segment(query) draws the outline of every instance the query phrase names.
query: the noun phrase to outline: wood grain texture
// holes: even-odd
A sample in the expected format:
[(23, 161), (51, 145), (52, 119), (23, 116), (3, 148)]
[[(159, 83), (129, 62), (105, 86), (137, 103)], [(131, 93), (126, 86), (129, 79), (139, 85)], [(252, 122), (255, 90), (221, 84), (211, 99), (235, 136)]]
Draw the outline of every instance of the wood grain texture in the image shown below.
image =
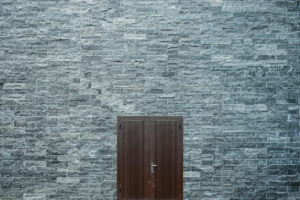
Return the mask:
[[(156, 200), (160, 199), (169, 200), (182, 199), (183, 162), (182, 158), (183, 154), (182, 150), (183, 144), (182, 132), (183, 128), (182, 123), (182, 117), (131, 117), (118, 117), (118, 150), (117, 148), (118, 155), (117, 162), (118, 170), (117, 174), (118, 200), (143, 199)], [(154, 168), (154, 174), (151, 173), (151, 161), (158, 166)], [(119, 129), (119, 124), (121, 124), (122, 129)], [(119, 190), (120, 186), (122, 188), (121, 193)], [(179, 122), (181, 125), (181, 129), (179, 129)], [(179, 187), (181, 188), (181, 192), (179, 191)]]
[(176, 150), (179, 146), (177, 138), (178, 130), (178, 121), (155, 121), (155, 161), (158, 166), (156, 170), (155, 178), (156, 188), (155, 195), (155, 199), (178, 199), (179, 195), (178, 171), (178, 165), (179, 155), (176, 154)]
[(122, 195), (123, 199), (141, 199), (145, 198), (145, 187), (144, 189), (145, 183), (145, 162), (144, 158), (145, 150), (144, 148), (145, 138), (144, 121), (123, 121), (122, 126), (124, 131), (122, 135), (124, 138), (122, 142), (123, 146), (122, 154), (122, 168), (123, 172), (122, 181), (123, 192)]

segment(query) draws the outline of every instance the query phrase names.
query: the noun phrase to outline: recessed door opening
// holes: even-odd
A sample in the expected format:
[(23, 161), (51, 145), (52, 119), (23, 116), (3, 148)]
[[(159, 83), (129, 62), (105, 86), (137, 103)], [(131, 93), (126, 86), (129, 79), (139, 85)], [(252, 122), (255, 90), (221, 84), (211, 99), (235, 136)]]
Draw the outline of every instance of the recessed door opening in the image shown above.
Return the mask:
[(117, 118), (118, 135), (117, 138), (118, 145), (117, 172), (118, 200), (145, 199), (157, 200), (161, 199), (168, 200), (181, 200), (183, 197), (182, 193), (183, 183), (183, 117), (173, 116), (161, 117), (126, 116)]

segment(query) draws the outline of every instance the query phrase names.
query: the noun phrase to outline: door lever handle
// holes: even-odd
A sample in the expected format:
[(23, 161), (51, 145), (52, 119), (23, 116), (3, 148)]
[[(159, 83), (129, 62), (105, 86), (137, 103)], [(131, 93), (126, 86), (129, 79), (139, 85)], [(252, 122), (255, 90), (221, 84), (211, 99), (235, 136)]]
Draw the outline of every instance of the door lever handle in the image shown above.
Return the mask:
[(154, 173), (154, 167), (157, 167), (157, 165), (153, 164), (153, 161), (151, 164), (151, 173)]

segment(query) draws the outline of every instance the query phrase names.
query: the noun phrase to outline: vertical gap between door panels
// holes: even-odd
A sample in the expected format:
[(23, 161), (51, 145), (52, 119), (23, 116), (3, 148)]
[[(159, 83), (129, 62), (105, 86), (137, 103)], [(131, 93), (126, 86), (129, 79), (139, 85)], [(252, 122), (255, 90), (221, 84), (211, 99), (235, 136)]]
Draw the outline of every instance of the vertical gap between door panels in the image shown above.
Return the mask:
[(126, 171), (127, 167), (126, 165), (127, 161), (126, 158), (127, 160), (126, 151), (127, 149), (126, 148), (127, 144), (126, 146), (127, 134), (127, 130), (128, 126), (127, 128), (128, 123), (126, 122), (124, 122), (125, 127), (123, 128), (125, 128), (124, 139), (124, 156), (125, 154), (124, 158), (125, 156), (124, 160), (125, 162), (125, 166), (124, 173), (125, 171), (124, 176), (124, 196), (125, 200), (126, 200), (127, 191), (125, 190), (128, 188), (125, 188), (127, 183), (126, 182), (126, 173), (127, 175)]
[(173, 156), (174, 160), (173, 163), (174, 161), (173, 176), (173, 183), (172, 187), (173, 185), (172, 190), (173, 198), (176, 198), (176, 192), (175, 188), (176, 182), (176, 175), (175, 177), (176, 169), (176, 160), (177, 160), (175, 155), (177, 154), (175, 154), (176, 148), (175, 149), (176, 141), (176, 131), (175, 126), (176, 124), (174, 120), (171, 125), (172, 129), (172, 132), (170, 133), (173, 133), (172, 137), (174, 144), (172, 146)]
[[(157, 156), (158, 154), (157, 163), (158, 161), (157, 165), (160, 166), (159, 161), (159, 157), (160, 159), (159, 154), (159, 136), (160, 134), (159, 127), (160, 129), (159, 124), (159, 120), (158, 122), (158, 131), (157, 129), (158, 133), (157, 135), (158, 141), (158, 146), (157, 144), (158, 149), (158, 153)], [(157, 189), (157, 194), (158, 200), (160, 199), (159, 193), (160, 195), (159, 190), (159, 171), (161, 170), (157, 170), (157, 186), (158, 184)]]
[[(175, 167), (174, 171), (175, 169), (175, 174), (178, 173), (178, 165), (177, 167), (178, 161), (177, 150), (176, 146), (177, 147), (178, 140), (177, 136), (178, 138), (179, 124), (177, 120), (175, 121), (174, 122), (174, 148), (175, 152), (174, 153), (175, 160), (174, 161)], [(178, 194), (179, 190), (178, 183), (178, 177), (174, 176), (175, 177), (174, 180), (174, 190), (175, 188), (174, 195), (175, 195), (174, 199), (178, 199)]]
[[(175, 173), (177, 174), (179, 170), (178, 169), (179, 160), (178, 157), (178, 143), (179, 139), (178, 141), (179, 126), (180, 122), (178, 121), (176, 121), (175, 124), (175, 151), (176, 159), (175, 166), (176, 168)], [(179, 196), (179, 185), (178, 176), (176, 176), (175, 192), (176, 196), (175, 195), (176, 199), (180, 199), (178, 198)]]
[(141, 188), (142, 182), (142, 157), (141, 159), (142, 151), (141, 153), (142, 149), (142, 144), (141, 140), (142, 136), (141, 127), (141, 121), (139, 122), (140, 132), (139, 136), (140, 138), (140, 147), (139, 145), (140, 151), (139, 150), (140, 154), (140, 170), (139, 168), (140, 172), (140, 181), (139, 188), (140, 186), (139, 191), (139, 196), (141, 200), (142, 196)]

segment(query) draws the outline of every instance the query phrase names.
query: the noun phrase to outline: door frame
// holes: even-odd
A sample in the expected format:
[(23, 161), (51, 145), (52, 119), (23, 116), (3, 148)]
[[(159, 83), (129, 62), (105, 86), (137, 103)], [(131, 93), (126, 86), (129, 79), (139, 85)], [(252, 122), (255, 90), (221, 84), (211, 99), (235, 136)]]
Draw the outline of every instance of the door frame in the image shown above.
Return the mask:
[[(179, 170), (179, 176), (178, 174), (180, 189), (179, 196), (179, 200), (183, 200), (183, 117), (181, 116), (117, 116), (117, 197), (118, 200), (122, 200), (120, 189), (121, 182), (122, 177), (121, 162), (121, 156), (118, 156), (122, 154), (122, 149), (121, 145), (122, 137), (120, 125), (120, 123), (121, 125), (123, 120), (130, 121), (147, 121), (147, 123), (145, 123), (145, 127), (146, 133), (144, 134), (148, 134), (150, 141), (152, 140), (150, 135), (150, 121), (160, 120), (167, 121), (178, 121), (180, 128), (179, 126), (178, 133), (181, 135), (177, 138), (179, 139), (178, 144), (179, 142), (179, 156), (178, 154), (179, 160), (179, 166), (178, 172)], [(151, 197), (149, 197), (149, 200), (155, 200), (155, 197), (154, 192), (150, 192)]]

